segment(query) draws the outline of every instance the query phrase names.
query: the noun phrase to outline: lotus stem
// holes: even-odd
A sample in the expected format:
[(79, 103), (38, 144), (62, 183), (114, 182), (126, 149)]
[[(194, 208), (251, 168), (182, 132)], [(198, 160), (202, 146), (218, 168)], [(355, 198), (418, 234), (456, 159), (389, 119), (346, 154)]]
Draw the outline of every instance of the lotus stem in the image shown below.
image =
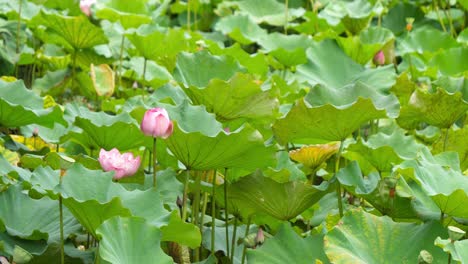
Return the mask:
[(123, 55), (124, 45), (125, 37), (123, 33), (122, 35), (120, 47), (119, 60), (119, 67), (118, 71), (119, 81), (119, 87), (123, 86), (122, 85), (122, 63)]
[(443, 152), (447, 151), (446, 150), (447, 145), (448, 141), (449, 128), (447, 128), (446, 131), (444, 139), (443, 148)]
[(190, 7), (190, 0), (187, 0), (187, 29), (190, 33), (191, 27), (191, 23), (190, 19), (191, 21), (190, 12), (191, 12)]
[(442, 210), (440, 216), (440, 221), (443, 226), (444, 218), (444, 213)]
[(18, 19), (17, 28), (16, 45), (16, 53), (19, 54), (20, 39), (21, 23), (22, 4), (22, 2), (24, 1), (20, 0), (19, 1)]
[(75, 78), (76, 78), (76, 62), (77, 52), (75, 47), (72, 57), (73, 55), (72, 62), (72, 72), (71, 89), (73, 90)]
[[(199, 172), (196, 173), (195, 186), (195, 193), (193, 207), (192, 219), (192, 223), (196, 226), (198, 226), (199, 221), (200, 201), (200, 196), (201, 180), (201, 176)], [(198, 262), (200, 257), (200, 253), (198, 249), (194, 249), (194, 262)]]
[[(202, 207), (201, 218), (199, 224), (199, 228), (202, 233), (203, 233), (204, 225), (204, 219), (207, 207), (208, 197), (208, 196), (207, 192), (204, 192), (203, 195), (203, 202)], [(205, 259), (203, 252), (203, 248), (201, 247), (199, 248), (200, 252), (200, 255), (201, 259)]]
[(146, 73), (147, 62), (147, 58), (144, 58), (143, 71), (142, 78), (144, 83), (146, 81), (145, 77)]
[(216, 203), (215, 199), (216, 191), (216, 176), (217, 172), (215, 169), (214, 172), (212, 180), (212, 188), (211, 207), (212, 224), (211, 233), (211, 255), (213, 255), (214, 257), (215, 251), (215, 222), (216, 218), (215, 213), (216, 215), (216, 209), (215, 207)]
[[(63, 264), (65, 263), (64, 252), (64, 237), (63, 218), (63, 208), (62, 197), (60, 193), (59, 195), (59, 213), (60, 231), (60, 250), (61, 260), (61, 264)], [(59, 176), (60, 178), (61, 179), (61, 176)], [(61, 182), (61, 180), (59, 181)]]
[(185, 222), (187, 218), (187, 206), (188, 192), (189, 182), (190, 170), (187, 168), (185, 177), (184, 182), (184, 188), (183, 199), (182, 216), (182, 221)]
[(285, 19), (284, 34), (287, 35), (288, 19), (289, 13), (289, 8), (288, 10), (289, 3), (288, 5), (289, 1), (287, 0), (285, 0)]
[(153, 153), (152, 157), (153, 165), (153, 186), (155, 189), (157, 185), (156, 178), (156, 161), (157, 163), (156, 156), (156, 138), (154, 138), (153, 141)]
[(235, 244), (237, 231), (237, 224), (238, 220), (237, 217), (234, 217), (234, 227), (232, 239), (231, 246), (231, 253), (230, 258), (232, 263), (234, 263)]
[(450, 0), (448, 0), (447, 3), (449, 10), (445, 9), (444, 10), (445, 13), (449, 21), (450, 31), (451, 34), (455, 39), (457, 35), (455, 30), (453, 26), (453, 21), (450, 10)]
[(227, 168), (225, 168), (224, 179), (224, 194), (225, 212), (225, 228), (226, 246), (226, 255), (230, 257), (229, 239), (228, 223), (229, 217), (228, 204), (228, 197), (227, 178)]
[[(337, 181), (337, 185), (336, 192), (338, 201), (338, 205), (340, 217), (343, 217), (343, 204), (341, 194), (341, 185), (338, 179), (336, 179)], [(340, 146), (339, 150), (336, 155), (335, 166), (335, 178), (337, 174), (340, 167), (340, 160), (343, 149), (344, 141), (343, 139), (340, 144)]]
[(444, 32), (447, 32), (447, 30), (443, 22), (439, 12), (439, 8), (437, 2), (437, 0), (433, 0), (433, 5), (437, 15), (439, 23), (441, 26)]
[[(251, 222), (251, 218), (249, 215), (247, 222), (246, 230), (244, 234), (244, 238), (246, 238), (248, 236)], [(247, 249), (246, 245), (244, 244), (242, 256), (241, 264), (244, 264), (245, 262), (246, 251)]]

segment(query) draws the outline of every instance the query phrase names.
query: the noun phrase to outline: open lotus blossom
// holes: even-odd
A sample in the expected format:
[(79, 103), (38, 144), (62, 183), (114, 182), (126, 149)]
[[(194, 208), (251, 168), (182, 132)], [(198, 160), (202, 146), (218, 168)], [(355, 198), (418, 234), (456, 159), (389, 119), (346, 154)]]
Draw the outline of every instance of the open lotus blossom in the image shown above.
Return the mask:
[(375, 65), (379, 65), (380, 66), (385, 64), (385, 56), (382, 50), (380, 50), (380, 51), (376, 53), (373, 59), (373, 61)]
[(111, 149), (113, 150), (107, 151), (101, 148), (98, 159), (104, 171), (115, 171), (114, 179), (120, 179), (124, 177), (131, 176), (136, 173), (140, 165), (140, 157), (138, 156), (135, 158), (132, 153), (125, 153), (121, 154), (116, 148)]
[(87, 16), (89, 17), (91, 14), (91, 6), (97, 1), (95, 0), (81, 0), (80, 3), (80, 8), (83, 13)]
[(160, 137), (165, 139), (171, 135), (173, 131), (173, 122), (169, 118), (168, 114), (166, 110), (162, 108), (153, 108), (148, 110), (147, 110), (144, 116), (140, 127), (142, 131), (145, 135), (155, 137), (155, 138)]

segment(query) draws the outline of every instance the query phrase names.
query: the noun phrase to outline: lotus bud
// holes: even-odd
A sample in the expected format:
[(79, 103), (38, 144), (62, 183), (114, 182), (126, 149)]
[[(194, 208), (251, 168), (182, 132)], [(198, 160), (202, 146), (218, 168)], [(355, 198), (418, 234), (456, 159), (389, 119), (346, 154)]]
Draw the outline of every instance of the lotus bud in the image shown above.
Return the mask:
[(104, 171), (115, 171), (114, 179), (118, 180), (124, 177), (131, 176), (136, 173), (140, 165), (140, 157), (138, 156), (135, 158), (132, 153), (125, 153), (121, 154), (116, 148), (111, 149), (113, 150), (107, 151), (101, 148), (98, 159)]
[(168, 114), (166, 110), (162, 108), (154, 108), (146, 111), (143, 118), (140, 128), (145, 135), (155, 137), (155, 138), (160, 137), (165, 139), (171, 135), (173, 131), (173, 122), (169, 118)]
[(411, 17), (407, 17), (409, 18), (406, 18), (406, 23), (407, 21), (406, 27), (406, 29), (409, 33), (412, 30), (414, 21), (415, 19)]
[(39, 135), (39, 131), (37, 127), (36, 126), (33, 130), (32, 135), (33, 137), (37, 137)]
[(265, 240), (265, 236), (262, 228), (260, 227), (257, 232), (257, 235), (255, 239), (256, 244), (259, 245), (263, 244)]
[(91, 14), (91, 6), (97, 1), (95, 0), (81, 0), (80, 3), (80, 8), (83, 13), (87, 16), (89, 17)]
[(466, 232), (457, 227), (453, 226), (449, 226), (448, 229), (449, 236), (452, 242), (453, 241), (457, 241), (461, 239), (466, 233)]
[(418, 258), (418, 264), (431, 264), (433, 262), (433, 258), (431, 254), (427, 251), (426, 250), (422, 250), (419, 255)]
[(374, 64), (378, 66), (384, 65), (385, 63), (385, 56), (383, 51), (381, 49), (380, 51), (376, 53), (373, 59)]

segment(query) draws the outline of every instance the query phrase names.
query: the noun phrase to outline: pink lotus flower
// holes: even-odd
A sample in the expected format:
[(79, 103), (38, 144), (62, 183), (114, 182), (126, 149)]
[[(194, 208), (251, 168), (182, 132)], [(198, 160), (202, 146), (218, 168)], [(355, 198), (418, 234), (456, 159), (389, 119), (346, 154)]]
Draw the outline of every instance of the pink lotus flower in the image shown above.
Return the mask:
[(380, 66), (385, 64), (385, 56), (382, 50), (380, 50), (380, 51), (376, 53), (373, 59), (374, 64)]
[(97, 1), (95, 0), (80, 0), (80, 8), (81, 10), (85, 15), (89, 17), (91, 14), (91, 6)]
[(101, 148), (98, 159), (104, 171), (115, 171), (114, 179), (120, 179), (124, 177), (131, 176), (136, 173), (140, 165), (140, 157), (138, 156), (135, 158), (132, 153), (125, 153), (121, 154), (116, 148), (111, 149), (113, 150), (107, 151)]
[(154, 108), (146, 111), (143, 118), (140, 128), (145, 135), (155, 137), (155, 138), (160, 137), (165, 139), (171, 135), (173, 131), (173, 123), (169, 118), (168, 114), (166, 110), (162, 108)]

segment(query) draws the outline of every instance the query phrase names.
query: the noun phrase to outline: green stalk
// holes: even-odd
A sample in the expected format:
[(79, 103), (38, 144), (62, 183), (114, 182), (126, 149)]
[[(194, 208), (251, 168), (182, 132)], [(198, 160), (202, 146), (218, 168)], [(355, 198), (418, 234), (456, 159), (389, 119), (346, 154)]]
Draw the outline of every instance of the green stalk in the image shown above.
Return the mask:
[[(63, 218), (63, 206), (62, 197), (60, 193), (59, 195), (59, 210), (60, 216), (59, 214), (60, 228), (60, 250), (61, 260), (61, 264), (63, 264), (65, 263), (64, 258), (64, 237)], [(61, 180), (61, 178), (63, 176), (59, 176)]]
[[(195, 192), (193, 208), (192, 219), (192, 223), (196, 226), (198, 226), (199, 221), (200, 201), (200, 196), (201, 180), (201, 176), (199, 172), (196, 173), (195, 186)], [(194, 249), (194, 262), (198, 262), (200, 257), (199, 253), (200, 253), (198, 249)]]
[(453, 26), (453, 21), (450, 10), (450, 0), (448, 0), (447, 3), (449, 10), (445, 9), (444, 10), (445, 14), (447, 17), (449, 21), (450, 31), (451, 34), (455, 39), (457, 34)]
[(237, 221), (238, 221), (237, 217), (234, 217), (234, 227), (232, 239), (231, 246), (231, 253), (230, 257), (232, 264), (234, 261), (235, 245), (237, 230)]
[(156, 161), (157, 163), (156, 158), (156, 138), (154, 138), (153, 141), (153, 186), (155, 189), (157, 185), (156, 184)]
[(289, 13), (288, 4), (289, 1), (287, 0), (285, 0), (285, 19), (284, 34), (287, 35), (288, 19), (289, 14), (287, 13)]
[(433, 0), (433, 5), (437, 15), (438, 19), (439, 22), (444, 32), (447, 32), (446, 28), (442, 20), (439, 12), (439, 8), (437, 2), (437, 0)]
[(18, 19), (17, 28), (16, 45), (16, 53), (19, 54), (20, 39), (21, 23), (22, 4), (23, 1), (21, 0), (19, 0), (19, 4)]
[(74, 83), (76, 75), (76, 60), (77, 52), (75, 48), (73, 55), (72, 64), (72, 72), (71, 89), (73, 90)]
[(122, 63), (123, 55), (124, 45), (125, 37), (123, 33), (122, 36), (120, 48), (119, 59), (119, 67), (118, 71), (119, 81), (119, 87), (123, 86), (122, 85)]
[(216, 210), (215, 206), (216, 204), (215, 200), (216, 190), (216, 176), (217, 172), (215, 169), (214, 172), (212, 182), (212, 188), (211, 207), (212, 224), (211, 235), (211, 255), (213, 255), (214, 257), (215, 252), (214, 247), (215, 249), (215, 230)]
[(227, 195), (228, 197), (227, 183), (227, 168), (225, 168), (224, 179), (224, 194), (225, 212), (225, 226), (226, 252), (227, 256), (230, 256), (229, 239), (228, 225), (229, 215), (228, 206), (228, 202)]
[[(201, 217), (200, 221), (199, 226), (200, 231), (203, 233), (204, 229), (204, 219), (207, 207), (208, 197), (208, 196), (207, 192), (204, 192), (203, 195), (203, 203), (202, 208)], [(204, 255), (203, 254), (203, 247), (201, 247), (199, 248), (200, 254), (201, 259), (205, 259)]]
[[(337, 186), (336, 190), (338, 201), (338, 205), (340, 217), (344, 216), (343, 215), (343, 204), (341, 194), (341, 185), (337, 178)], [(336, 176), (340, 166), (340, 160), (343, 149), (344, 141), (343, 139), (340, 144), (340, 147), (338, 153), (336, 154), (335, 167), (335, 178)]]
[[(249, 215), (248, 219), (245, 234), (244, 232), (244, 237), (245, 239), (248, 235), (249, 234), (249, 230), (251, 222), (251, 218)], [(245, 262), (246, 251), (247, 249), (246, 245), (244, 244), (242, 256), (241, 264), (244, 264)]]
[(448, 141), (449, 128), (446, 129), (446, 130), (443, 146), (443, 150), (445, 153), (446, 149), (446, 148)]
[(191, 23), (190, 19), (191, 21), (190, 13), (191, 9), (190, 11), (190, 0), (187, 0), (187, 29), (190, 33), (191, 27)]
[(187, 167), (184, 183), (184, 187), (183, 200), (182, 217), (182, 221), (185, 222), (187, 217), (187, 203), (188, 195), (189, 179), (190, 171)]
[(95, 255), (95, 259), (94, 263), (97, 264), (101, 263), (100, 262), (99, 251), (99, 242), (96, 247)]

